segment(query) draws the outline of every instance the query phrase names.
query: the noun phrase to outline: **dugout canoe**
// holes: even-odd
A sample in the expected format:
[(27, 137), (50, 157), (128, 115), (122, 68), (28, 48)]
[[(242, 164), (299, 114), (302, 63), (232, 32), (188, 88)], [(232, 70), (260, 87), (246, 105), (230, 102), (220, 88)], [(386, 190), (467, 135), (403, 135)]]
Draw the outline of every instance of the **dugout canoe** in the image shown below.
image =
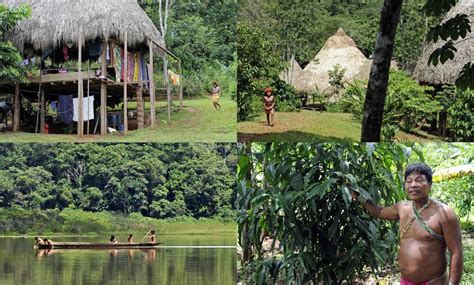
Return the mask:
[(163, 243), (113, 243), (115, 244), (107, 243), (98, 243), (76, 242), (56, 242), (52, 245), (42, 244), (37, 245), (37, 249), (53, 249), (51, 248), (58, 249), (132, 249), (137, 248), (141, 249), (145, 248), (154, 248)]

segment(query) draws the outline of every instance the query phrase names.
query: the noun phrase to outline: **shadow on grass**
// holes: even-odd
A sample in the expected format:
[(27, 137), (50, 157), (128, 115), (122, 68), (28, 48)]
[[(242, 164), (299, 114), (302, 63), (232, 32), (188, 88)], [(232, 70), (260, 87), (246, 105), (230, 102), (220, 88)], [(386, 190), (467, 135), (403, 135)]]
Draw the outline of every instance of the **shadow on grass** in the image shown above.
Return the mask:
[(249, 133), (237, 132), (237, 141), (240, 142), (303, 142), (354, 142), (351, 138), (340, 138), (328, 136), (322, 136), (317, 134), (305, 132), (297, 131), (285, 131), (287, 132), (273, 133), (261, 134)]

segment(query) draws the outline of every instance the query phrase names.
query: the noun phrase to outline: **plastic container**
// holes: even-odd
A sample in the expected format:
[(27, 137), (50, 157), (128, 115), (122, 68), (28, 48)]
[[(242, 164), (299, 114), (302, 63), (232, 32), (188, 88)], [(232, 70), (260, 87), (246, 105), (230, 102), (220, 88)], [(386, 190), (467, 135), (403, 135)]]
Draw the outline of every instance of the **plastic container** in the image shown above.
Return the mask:
[(118, 126), (118, 130), (119, 132), (123, 132), (124, 130), (124, 125), (123, 124), (119, 124)]

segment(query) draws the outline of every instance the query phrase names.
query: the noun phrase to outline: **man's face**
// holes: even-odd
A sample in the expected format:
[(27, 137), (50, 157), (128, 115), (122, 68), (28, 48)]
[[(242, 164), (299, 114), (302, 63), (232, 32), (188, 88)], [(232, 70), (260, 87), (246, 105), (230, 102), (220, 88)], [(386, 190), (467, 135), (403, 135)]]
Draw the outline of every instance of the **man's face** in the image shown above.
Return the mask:
[(425, 175), (417, 172), (412, 172), (412, 173), (408, 175), (405, 181), (405, 190), (407, 193), (408, 198), (411, 200), (418, 200), (426, 198), (428, 196), (431, 186), (427, 179)]

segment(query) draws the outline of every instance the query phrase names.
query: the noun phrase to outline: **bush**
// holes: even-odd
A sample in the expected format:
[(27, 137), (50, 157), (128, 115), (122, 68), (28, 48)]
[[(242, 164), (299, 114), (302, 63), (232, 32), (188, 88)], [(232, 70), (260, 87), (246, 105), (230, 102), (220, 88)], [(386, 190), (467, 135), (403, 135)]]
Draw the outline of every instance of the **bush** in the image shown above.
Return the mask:
[[(412, 131), (414, 128), (421, 127), (427, 120), (435, 117), (438, 111), (442, 109), (442, 105), (437, 101), (432, 99), (426, 92), (432, 90), (432, 87), (421, 86), (414, 80), (409, 77), (405, 72), (391, 70), (390, 75), (388, 89), (385, 101), (383, 124), (397, 125), (408, 131)], [(363, 110), (366, 92), (366, 82), (356, 81), (347, 88), (341, 100), (343, 110), (351, 112), (357, 120), (362, 120)]]
[(302, 106), (301, 98), (297, 94), (295, 89), (293, 87), (282, 80), (278, 79), (274, 83), (272, 87), (274, 88), (273, 94), (275, 98), (275, 110), (282, 112), (287, 112), (300, 111)]
[(447, 109), (448, 115), (448, 127), (450, 130), (452, 139), (456, 141), (474, 141), (474, 112), (473, 114), (474, 106), (474, 91), (469, 89), (461, 91), (457, 88), (455, 92), (454, 103)]

